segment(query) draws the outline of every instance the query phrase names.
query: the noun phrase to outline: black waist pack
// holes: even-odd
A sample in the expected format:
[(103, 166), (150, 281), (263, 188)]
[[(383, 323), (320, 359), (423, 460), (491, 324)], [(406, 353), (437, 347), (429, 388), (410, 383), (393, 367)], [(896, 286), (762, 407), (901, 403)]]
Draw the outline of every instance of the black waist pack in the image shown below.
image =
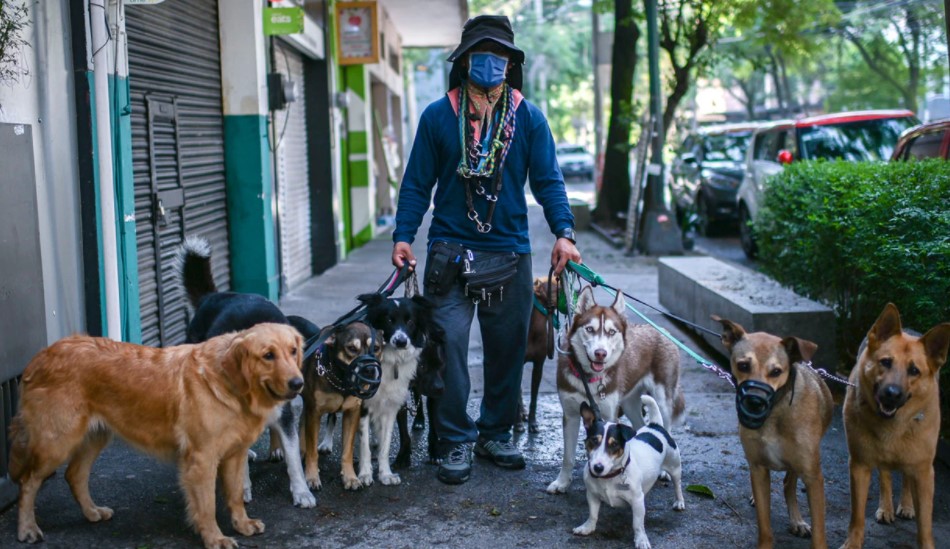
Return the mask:
[(464, 247), (458, 244), (441, 241), (436, 241), (431, 246), (428, 254), (424, 282), (427, 291), (438, 296), (445, 295), (458, 280), (459, 273), (465, 251)]
[(476, 251), (465, 249), (462, 264), (461, 278), (464, 284), (464, 294), (478, 301), (486, 301), (490, 307), (492, 297), (503, 300), (505, 286), (510, 283), (517, 273), (518, 254), (513, 252), (498, 252)]

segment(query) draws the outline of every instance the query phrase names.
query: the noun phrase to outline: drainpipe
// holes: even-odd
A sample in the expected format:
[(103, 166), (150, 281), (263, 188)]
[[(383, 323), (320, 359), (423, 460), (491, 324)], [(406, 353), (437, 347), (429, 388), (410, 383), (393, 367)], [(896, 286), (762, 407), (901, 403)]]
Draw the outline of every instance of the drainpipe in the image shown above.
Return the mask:
[(99, 176), (99, 201), (101, 220), (102, 255), (105, 292), (106, 329), (105, 336), (121, 342), (122, 332), (120, 309), (115, 196), (115, 186), (113, 168), (111, 109), (108, 79), (109, 63), (109, 43), (114, 37), (110, 38), (106, 23), (107, 11), (105, 4), (106, 0), (90, 0), (90, 7), (89, 11), (94, 72), (94, 89), (96, 140), (96, 160)]

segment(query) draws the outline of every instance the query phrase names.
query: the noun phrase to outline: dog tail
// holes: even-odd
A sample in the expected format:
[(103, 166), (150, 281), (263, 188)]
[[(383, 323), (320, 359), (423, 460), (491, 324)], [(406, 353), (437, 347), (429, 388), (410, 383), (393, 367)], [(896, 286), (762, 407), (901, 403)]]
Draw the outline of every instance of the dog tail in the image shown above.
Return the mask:
[(211, 268), (211, 247), (208, 241), (202, 237), (193, 235), (186, 238), (179, 251), (178, 258), (182, 283), (192, 306), (197, 307), (200, 300), (206, 295), (217, 291)]
[(665, 428), (662, 415), (659, 406), (654, 398), (651, 396), (645, 394), (641, 396), (641, 402), (644, 410), (643, 419), (645, 424), (655, 423)]

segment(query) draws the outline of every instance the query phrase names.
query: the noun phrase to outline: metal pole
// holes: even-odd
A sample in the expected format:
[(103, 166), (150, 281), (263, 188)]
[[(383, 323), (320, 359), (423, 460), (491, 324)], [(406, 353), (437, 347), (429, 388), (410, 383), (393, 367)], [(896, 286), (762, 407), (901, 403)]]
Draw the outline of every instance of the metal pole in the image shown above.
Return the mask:
[(600, 48), (602, 38), (600, 32), (600, 17), (596, 10), (596, 6), (592, 3), (591, 11), (592, 15), (592, 58), (594, 98), (593, 108), (594, 138), (594, 179), (595, 185), (600, 180), (602, 167), (601, 162), (603, 151), (604, 136), (603, 119), (603, 84), (600, 74)]
[(664, 136), (663, 125), (663, 98), (661, 88), (659, 69), (659, 45), (657, 0), (645, 0), (647, 24), (650, 91), (650, 107), (653, 121), (652, 128), (652, 158), (647, 168), (648, 176), (645, 196), (646, 202), (642, 248), (647, 255), (677, 255), (683, 253), (682, 238), (674, 217), (666, 208), (663, 197), (664, 172), (663, 153)]

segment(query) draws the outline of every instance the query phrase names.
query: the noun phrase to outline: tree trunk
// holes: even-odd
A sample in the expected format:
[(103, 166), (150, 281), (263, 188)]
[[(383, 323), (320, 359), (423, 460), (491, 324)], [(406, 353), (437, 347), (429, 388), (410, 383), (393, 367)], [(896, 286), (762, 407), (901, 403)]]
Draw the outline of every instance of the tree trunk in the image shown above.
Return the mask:
[(640, 32), (635, 20), (632, 4), (632, 0), (614, 0), (615, 24), (614, 41), (612, 51), (611, 86), (611, 104), (609, 124), (604, 154), (604, 169), (601, 188), (598, 195), (597, 206), (593, 214), (596, 222), (607, 225), (618, 225), (618, 214), (627, 212), (630, 195), (629, 153), (630, 149), (630, 132), (634, 117), (632, 101), (633, 80), (637, 59), (636, 47)]
[(675, 112), (678, 106), (689, 90), (690, 86), (690, 66), (679, 68), (674, 68), (674, 82), (672, 91), (666, 98), (666, 103), (663, 115), (663, 128), (664, 136), (668, 136)]

